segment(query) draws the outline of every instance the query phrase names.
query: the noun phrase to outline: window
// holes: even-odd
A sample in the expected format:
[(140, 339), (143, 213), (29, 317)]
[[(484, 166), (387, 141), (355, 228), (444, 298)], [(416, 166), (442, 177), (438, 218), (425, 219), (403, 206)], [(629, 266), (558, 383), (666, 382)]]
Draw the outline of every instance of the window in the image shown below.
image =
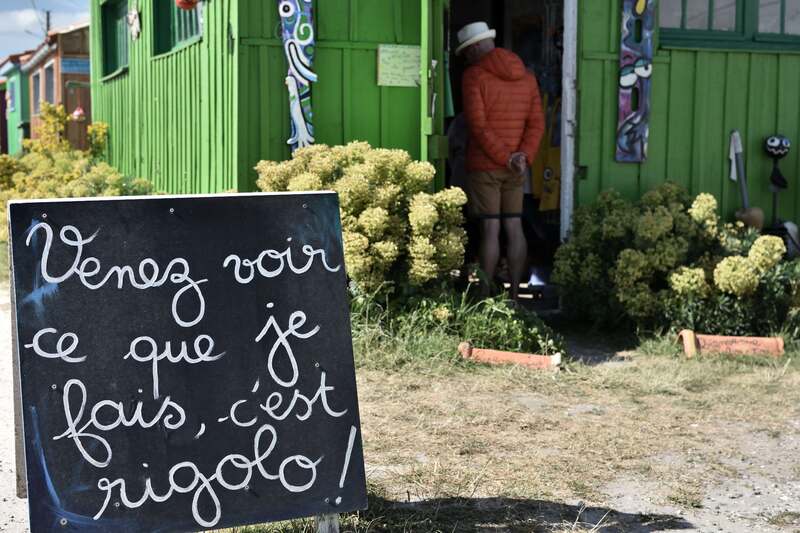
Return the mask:
[(102, 35), (103, 41), (103, 75), (110, 75), (122, 70), (128, 66), (128, 42), (127, 11), (128, 7), (127, 0), (108, 0), (102, 5), (101, 12)]
[(190, 10), (185, 10), (178, 8), (174, 1), (153, 0), (154, 4), (155, 28), (155, 54), (161, 54), (171, 51), (189, 43), (197, 41), (202, 35), (202, 16), (203, 2), (199, 2), (195, 8)]
[(44, 76), (45, 89), (44, 92), (44, 100), (52, 104), (55, 104), (55, 78), (54, 67), (52, 63), (45, 67)]
[(800, 0), (760, 0), (759, 5), (759, 20), (758, 29), (759, 33), (768, 34), (773, 34), (785, 36), (800, 36)]
[(735, 48), (800, 49), (800, 0), (661, 0), (659, 12), (662, 44), (668, 46)]
[(38, 115), (40, 111), (41, 101), (41, 75), (38, 71), (32, 76), (31, 81), (33, 96), (33, 114)]
[(16, 107), (16, 84), (14, 80), (10, 80), (7, 86), (7, 91), (6, 95), (7, 101), (7, 112), (11, 112), (15, 111)]

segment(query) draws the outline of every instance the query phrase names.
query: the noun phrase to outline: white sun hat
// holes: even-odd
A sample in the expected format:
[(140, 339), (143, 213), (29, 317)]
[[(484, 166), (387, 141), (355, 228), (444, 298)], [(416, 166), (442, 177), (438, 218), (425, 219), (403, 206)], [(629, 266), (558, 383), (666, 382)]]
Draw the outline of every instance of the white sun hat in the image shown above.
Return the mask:
[(494, 39), (496, 36), (496, 32), (494, 29), (490, 29), (486, 22), (476, 22), (464, 26), (457, 34), (459, 45), (455, 51), (456, 55), (460, 54), (465, 48), (482, 40), (487, 39)]

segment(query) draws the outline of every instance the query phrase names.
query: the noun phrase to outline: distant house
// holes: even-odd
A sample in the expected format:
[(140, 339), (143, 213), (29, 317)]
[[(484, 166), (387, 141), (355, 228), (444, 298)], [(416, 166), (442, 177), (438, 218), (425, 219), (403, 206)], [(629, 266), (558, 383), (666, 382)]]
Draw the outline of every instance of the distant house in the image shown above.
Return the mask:
[(31, 125), (31, 137), (36, 139), (41, 122), (39, 115), (42, 101), (63, 105), (68, 114), (74, 114), (79, 120), (72, 120), (67, 127), (67, 138), (74, 147), (80, 149), (88, 149), (87, 128), (91, 114), (89, 23), (60, 30), (50, 31), (44, 41), (22, 65), (22, 74), (28, 77)]
[(5, 110), (5, 127), (7, 143), (7, 153), (14, 155), (19, 154), (22, 150), (22, 140), (29, 137), (30, 129), (30, 114), (28, 90), (28, 77), (21, 72), (21, 65), (31, 57), (33, 51), (28, 51), (18, 54), (13, 54), (0, 61), (0, 75), (6, 79)]

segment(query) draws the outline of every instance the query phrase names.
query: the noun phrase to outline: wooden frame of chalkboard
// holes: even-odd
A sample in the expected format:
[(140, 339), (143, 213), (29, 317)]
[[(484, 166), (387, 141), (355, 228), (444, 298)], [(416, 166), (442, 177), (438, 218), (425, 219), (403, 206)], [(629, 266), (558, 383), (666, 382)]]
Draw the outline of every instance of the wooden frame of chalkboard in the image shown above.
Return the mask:
[(9, 227), (20, 406), (31, 530), (132, 531), (198, 531), (317, 515), (320, 529), (338, 530), (337, 514), (366, 508), (366, 491), (338, 198), (334, 192), (308, 193), (199, 195), (16, 201), (9, 204)]

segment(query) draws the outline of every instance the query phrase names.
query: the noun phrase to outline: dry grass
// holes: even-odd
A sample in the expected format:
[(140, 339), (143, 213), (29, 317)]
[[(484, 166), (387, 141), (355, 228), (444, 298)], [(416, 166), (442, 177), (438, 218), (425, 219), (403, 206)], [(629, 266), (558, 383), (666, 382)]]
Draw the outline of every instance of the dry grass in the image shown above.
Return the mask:
[[(779, 436), (800, 405), (800, 375), (796, 353), (780, 362), (723, 358), (701, 358), (687, 361), (675, 356), (671, 345), (650, 342), (628, 362), (599, 365), (570, 364), (559, 373), (535, 373), (516, 368), (487, 368), (464, 365), (443, 352), (433, 360), (418, 364), (407, 354), (395, 360), (403, 363), (396, 367), (379, 351), (360, 354), (359, 387), (364, 443), (371, 497), (369, 511), (344, 518), (343, 531), (513, 531), (627, 531), (631, 524), (655, 523), (686, 527), (679, 516), (626, 515), (605, 507), (608, 485), (619, 478), (650, 485), (663, 505), (690, 509), (700, 507), (708, 483), (738, 475), (732, 465), (740, 456), (741, 427)], [(313, 531), (308, 521), (251, 529), (255, 531)]]

